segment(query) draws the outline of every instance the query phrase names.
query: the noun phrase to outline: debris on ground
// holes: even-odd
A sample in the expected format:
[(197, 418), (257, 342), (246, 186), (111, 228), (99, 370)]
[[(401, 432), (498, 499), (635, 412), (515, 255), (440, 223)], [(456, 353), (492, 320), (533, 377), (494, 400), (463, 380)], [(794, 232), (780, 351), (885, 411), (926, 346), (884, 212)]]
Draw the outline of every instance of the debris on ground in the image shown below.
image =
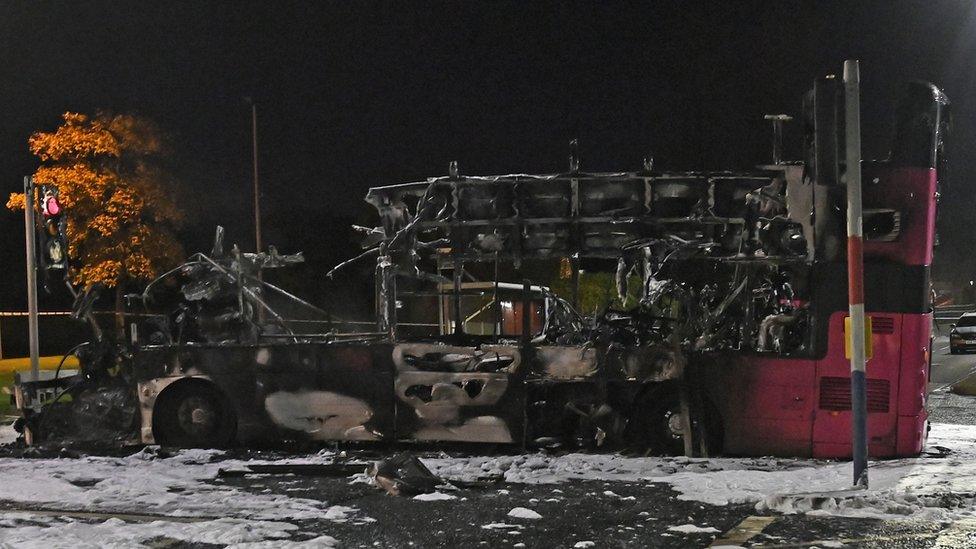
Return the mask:
[(409, 496), (434, 492), (437, 486), (445, 483), (436, 476), (415, 456), (408, 452), (401, 452), (390, 458), (376, 462), (369, 474), (376, 485), (384, 489), (388, 494), (396, 496), (402, 495)]

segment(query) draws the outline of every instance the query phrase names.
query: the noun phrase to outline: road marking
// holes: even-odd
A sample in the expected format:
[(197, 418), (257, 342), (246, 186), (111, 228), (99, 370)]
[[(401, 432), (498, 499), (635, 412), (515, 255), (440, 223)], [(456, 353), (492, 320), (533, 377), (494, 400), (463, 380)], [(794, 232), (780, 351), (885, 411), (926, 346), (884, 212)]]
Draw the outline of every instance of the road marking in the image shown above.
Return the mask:
[(710, 547), (729, 546), (738, 546), (761, 533), (763, 529), (776, 520), (776, 517), (766, 516), (749, 516), (744, 519), (737, 525), (724, 534), (721, 538), (717, 539), (710, 544)]

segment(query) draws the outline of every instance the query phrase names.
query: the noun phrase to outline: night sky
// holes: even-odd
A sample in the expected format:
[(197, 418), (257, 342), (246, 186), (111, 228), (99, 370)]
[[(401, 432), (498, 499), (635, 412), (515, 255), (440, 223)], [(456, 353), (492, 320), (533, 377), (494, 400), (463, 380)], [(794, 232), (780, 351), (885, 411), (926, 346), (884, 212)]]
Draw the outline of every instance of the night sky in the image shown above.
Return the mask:
[[(976, 4), (954, 0), (945, 2), (731, 3), (725, 9), (691, 2), (545, 4), (524, 2), (380, 3), (358, 2), (165, 2), (155, 7), (142, 2), (4, 2), (0, 7), (0, 170), (4, 191), (17, 191), (36, 164), (25, 143), (32, 130), (55, 128), (64, 110), (134, 112), (155, 119), (177, 144), (172, 160), (187, 190), (183, 197), (194, 218), (181, 235), (188, 251), (206, 248), (217, 223), (227, 226), (230, 239), (253, 248), (249, 107), (242, 98), (252, 96), (258, 105), (265, 239), (283, 251), (302, 250), (316, 264), (331, 264), (356, 251), (347, 224), (372, 220), (362, 198), (368, 187), (446, 174), (449, 161), (458, 159), (462, 173), (554, 172), (566, 170), (569, 139), (579, 137), (583, 170), (637, 170), (643, 157), (652, 153), (661, 169), (747, 168), (770, 158), (770, 130), (762, 114), (783, 112), (799, 116), (802, 94), (817, 76), (840, 72), (844, 58), (861, 59), (865, 157), (884, 153), (890, 124), (891, 103), (906, 79), (930, 80), (943, 87), (952, 101), (954, 119), (938, 261), (965, 277), (976, 265), (971, 252), (973, 195), (970, 180), (976, 169), (976, 104), (972, 99), (976, 61)], [(0, 291), (0, 310), (23, 310), (23, 220), (17, 214), (0, 212), (0, 257), (8, 274)]]

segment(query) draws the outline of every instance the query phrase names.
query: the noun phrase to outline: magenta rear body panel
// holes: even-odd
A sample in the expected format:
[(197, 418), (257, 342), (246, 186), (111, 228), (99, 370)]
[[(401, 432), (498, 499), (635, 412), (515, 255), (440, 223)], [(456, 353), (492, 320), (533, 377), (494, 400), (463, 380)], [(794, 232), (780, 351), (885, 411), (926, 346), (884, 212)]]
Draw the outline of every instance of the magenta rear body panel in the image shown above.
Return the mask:
[[(703, 370), (711, 397), (722, 413), (725, 451), (731, 455), (790, 455), (823, 458), (850, 458), (851, 452), (850, 366), (844, 350), (844, 320), (848, 312), (842, 309), (831, 312), (824, 321), (827, 334), (825, 351), (821, 357), (810, 359), (781, 358), (767, 355), (713, 356), (705, 358)], [(871, 457), (915, 456), (923, 449), (927, 430), (926, 396), (931, 353), (932, 319), (931, 311), (901, 312), (872, 310), (870, 302), (867, 309), (872, 321), (873, 354), (867, 365), (869, 450)], [(891, 263), (915, 269), (930, 266), (935, 230), (936, 170), (923, 168), (865, 168), (865, 208), (889, 208), (901, 212), (900, 236), (893, 242), (865, 242), (865, 261)], [(865, 279), (869, 295), (872, 286), (890, 281)], [(919, 292), (929, 288), (896, 288), (892, 291)], [(846, 295), (846, 288), (840, 279), (835, 290)], [(728, 368), (728, 360), (736, 361), (735, 368)]]

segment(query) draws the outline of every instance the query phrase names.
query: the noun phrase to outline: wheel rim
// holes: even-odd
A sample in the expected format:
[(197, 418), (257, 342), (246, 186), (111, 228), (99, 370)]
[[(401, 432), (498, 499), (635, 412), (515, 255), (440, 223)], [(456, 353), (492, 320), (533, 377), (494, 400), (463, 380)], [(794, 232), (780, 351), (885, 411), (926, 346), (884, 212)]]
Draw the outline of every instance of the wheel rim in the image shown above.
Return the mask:
[(198, 439), (204, 438), (214, 433), (220, 421), (220, 412), (211, 399), (195, 395), (183, 400), (177, 408), (176, 418), (179, 428), (186, 434), (193, 438)]
[(673, 440), (678, 440), (682, 439), (684, 433), (683, 418), (682, 414), (676, 410), (669, 410), (665, 415), (665, 423), (666, 427), (665, 432), (669, 434)]

